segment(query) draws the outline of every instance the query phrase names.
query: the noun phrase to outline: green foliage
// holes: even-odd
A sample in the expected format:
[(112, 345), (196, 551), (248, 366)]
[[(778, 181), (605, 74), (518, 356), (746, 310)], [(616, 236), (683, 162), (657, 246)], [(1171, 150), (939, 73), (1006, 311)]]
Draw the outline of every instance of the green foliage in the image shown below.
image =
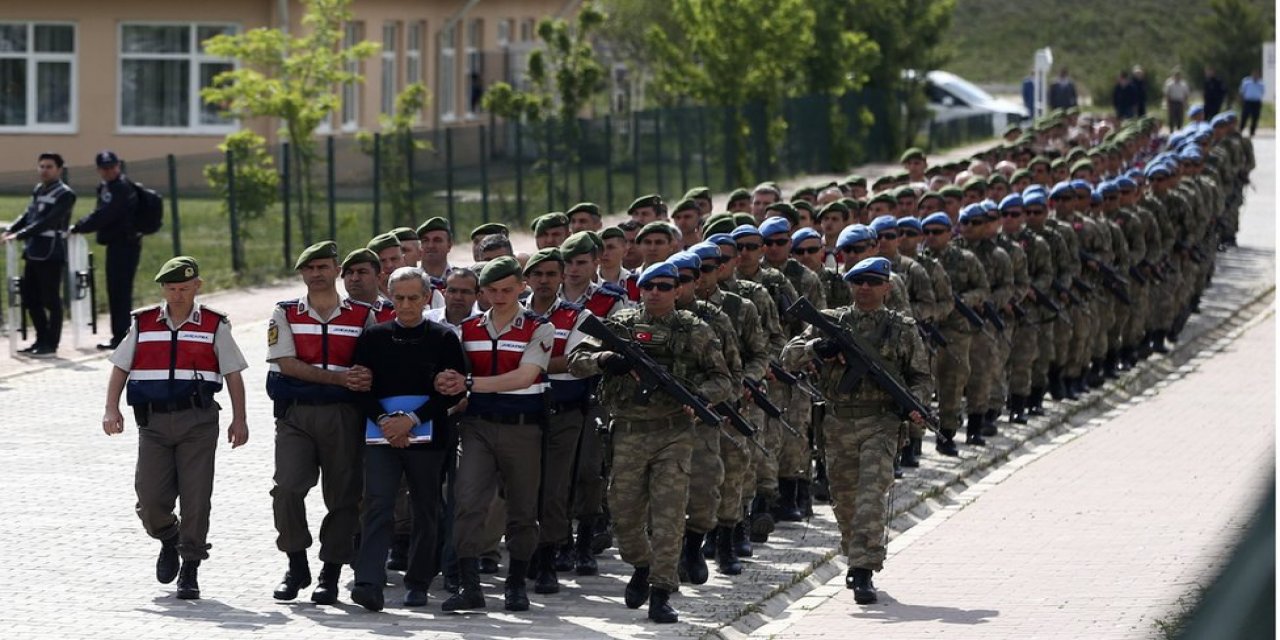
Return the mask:
[(375, 144), (375, 135), (366, 131), (359, 132), (356, 137), (362, 151), (371, 156), (378, 155), (375, 161), (379, 163), (380, 188), (391, 210), (393, 226), (414, 226), (418, 218), (408, 155), (417, 151), (430, 149), (429, 142), (413, 139), (413, 128), (429, 101), (429, 92), (423, 83), (414, 83), (407, 86), (396, 98), (394, 113), (380, 115), (381, 140)]
[(279, 175), (275, 169), (271, 155), (267, 152), (265, 139), (251, 130), (245, 129), (227, 135), (223, 143), (217, 146), (220, 151), (231, 156), (234, 173), (234, 193), (230, 184), (226, 161), (212, 163), (203, 167), (203, 175), (220, 199), (223, 216), (229, 216), (229, 202), (234, 198), (239, 223), (233, 241), (241, 249), (245, 239), (251, 237), (250, 222), (261, 219), (276, 202), (279, 191)]
[[(1266, 10), (1251, 0), (1209, 0), (1208, 13), (1195, 22), (1195, 28), (1203, 37), (1196, 39), (1199, 45), (1195, 50), (1195, 60), (1197, 67), (1212, 66), (1228, 88), (1230, 98), (1236, 97), (1239, 81), (1253, 71), (1261, 69), (1262, 42), (1275, 38), (1275, 24), (1274, 5), (1267, 4), (1271, 9), (1270, 16), (1264, 15)], [(1194, 73), (1191, 78), (1199, 85), (1204, 77), (1199, 73)]]
[(313, 131), (326, 121), (339, 103), (338, 88), (344, 83), (362, 81), (362, 75), (346, 71), (348, 64), (374, 55), (378, 50), (378, 44), (363, 42), (347, 48), (343, 46), (343, 24), (351, 19), (350, 0), (301, 0), (305, 10), (302, 35), (293, 36), (273, 28), (259, 28), (235, 35), (219, 35), (206, 41), (203, 46), (210, 55), (236, 59), (238, 67), (214, 77), (212, 85), (202, 90), (202, 97), (207, 103), (219, 105), (224, 112), (240, 117), (273, 117), (282, 120), (282, 133), (290, 143), (296, 175), (300, 176), (301, 187), (298, 210), (305, 241), (311, 243), (314, 220), (313, 209), (315, 199), (312, 170), (317, 153)]

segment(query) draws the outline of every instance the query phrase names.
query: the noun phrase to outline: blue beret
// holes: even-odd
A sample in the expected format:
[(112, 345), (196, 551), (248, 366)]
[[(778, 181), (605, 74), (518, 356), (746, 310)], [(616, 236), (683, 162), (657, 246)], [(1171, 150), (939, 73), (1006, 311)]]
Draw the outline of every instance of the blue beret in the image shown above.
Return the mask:
[(1057, 183), (1053, 186), (1049, 194), (1051, 199), (1058, 199), (1064, 196), (1074, 196), (1074, 191), (1071, 184), (1065, 181)]
[(706, 241), (695, 244), (688, 250), (697, 255), (700, 259), (704, 260), (721, 257), (721, 253), (718, 245), (712, 242)]
[(1047, 201), (1042, 190), (1038, 190), (1033, 192), (1023, 194), (1023, 207), (1040, 206), (1047, 206)]
[(787, 218), (782, 216), (774, 216), (765, 219), (759, 226), (759, 233), (762, 237), (766, 237), (780, 233), (791, 233), (791, 225)]
[(1113, 181), (1104, 181), (1099, 186), (1097, 191), (1104, 196), (1117, 193), (1118, 191), (1118, 185)]
[(1149, 179), (1153, 178), (1158, 175), (1162, 175), (1166, 176), (1170, 175), (1170, 170), (1168, 166), (1163, 163), (1158, 162), (1147, 166), (1145, 170), (1145, 176)]
[(1082, 191), (1092, 191), (1093, 187), (1086, 181), (1082, 179), (1075, 179), (1070, 181), (1070, 185), (1073, 190)]
[(1170, 148), (1175, 148), (1181, 145), (1181, 144), (1185, 139), (1186, 135), (1180, 132), (1172, 135), (1167, 139), (1167, 146)]
[(793, 248), (805, 241), (811, 239), (815, 239), (821, 241), (821, 235), (811, 228), (805, 227), (794, 232), (791, 237), (792, 245)]
[(1192, 117), (1203, 114), (1204, 110), (1203, 104), (1198, 103), (1191, 106), (1188, 111), (1188, 116)]
[(884, 215), (876, 218), (871, 221), (870, 227), (878, 234), (883, 231), (896, 229), (896, 218), (891, 215)]
[(1211, 137), (1211, 132), (1207, 130), (1199, 129), (1190, 136), (1196, 143), (1204, 143), (1208, 141)]
[(1180, 161), (1199, 162), (1203, 161), (1203, 155), (1198, 147), (1192, 146), (1193, 147), (1185, 148), (1180, 151), (1178, 157)]
[(666, 261), (673, 265), (678, 269), (684, 269), (699, 270), (701, 266), (702, 260), (696, 253), (689, 251), (682, 251), (674, 254)]
[(938, 211), (929, 215), (922, 220), (922, 227), (934, 224), (939, 224), (944, 225), (949, 228), (952, 226), (952, 221), (945, 212)]
[(1023, 205), (1023, 200), (1021, 194), (1014, 193), (1003, 198), (998, 207), (1002, 212), (1012, 208), (1021, 208)]
[(896, 223), (899, 228), (910, 228), (918, 231), (922, 231), (922, 224), (919, 218), (907, 216), (896, 220)]
[(854, 224), (846, 227), (841, 231), (836, 242), (838, 247), (847, 247), (864, 241), (873, 240), (876, 238), (874, 231), (868, 226), (861, 224)]
[(1090, 193), (1090, 200), (1092, 204), (1100, 204), (1103, 200), (1103, 193), (1099, 190), (1092, 190)]
[(754, 226), (745, 224), (734, 228), (730, 235), (735, 241), (745, 237), (758, 236), (762, 236), (761, 232)]
[(1223, 126), (1227, 125), (1230, 121), (1227, 117), (1227, 113), (1223, 112), (1216, 115), (1212, 118), (1210, 122), (1212, 127), (1217, 128), (1215, 127)]
[(1131, 178), (1126, 175), (1116, 178), (1112, 183), (1121, 191), (1129, 191), (1137, 189), (1137, 183)]
[(1143, 176), (1143, 171), (1135, 167), (1127, 171), (1125, 175), (1132, 179), (1136, 179)]
[(981, 201), (978, 204), (983, 208), (984, 212), (990, 213), (998, 210), (999, 208), (997, 203), (993, 200), (988, 198)]
[(637, 285), (643, 285), (656, 278), (670, 278), (678, 280), (679, 274), (676, 266), (669, 262), (662, 262), (651, 265), (640, 274), (637, 281)]
[(714, 234), (706, 238), (706, 241), (716, 244), (718, 246), (727, 246), (736, 247), (736, 243), (733, 237), (727, 233), (717, 233), (719, 234)]
[(892, 267), (891, 263), (887, 258), (881, 257), (872, 257), (860, 261), (843, 275), (843, 279), (847, 282), (849, 282), (856, 278), (869, 276), (876, 277), (884, 281), (888, 281), (892, 272)]
[(974, 203), (964, 207), (960, 212), (959, 219), (962, 223), (972, 219), (983, 219), (987, 217), (987, 212), (980, 203)]

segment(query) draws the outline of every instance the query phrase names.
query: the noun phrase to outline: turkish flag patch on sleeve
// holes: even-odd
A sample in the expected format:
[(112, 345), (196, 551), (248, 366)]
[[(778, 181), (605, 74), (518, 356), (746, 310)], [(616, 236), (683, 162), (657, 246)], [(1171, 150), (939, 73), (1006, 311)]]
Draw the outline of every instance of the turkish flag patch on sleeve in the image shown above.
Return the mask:
[(640, 342), (649, 343), (652, 339), (652, 332), (637, 332), (635, 335), (635, 339)]

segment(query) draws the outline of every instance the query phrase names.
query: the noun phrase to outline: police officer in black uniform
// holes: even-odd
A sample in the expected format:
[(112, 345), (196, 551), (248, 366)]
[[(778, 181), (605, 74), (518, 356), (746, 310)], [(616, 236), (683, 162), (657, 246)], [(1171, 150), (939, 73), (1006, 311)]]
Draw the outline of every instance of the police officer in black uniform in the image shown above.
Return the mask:
[(0, 241), (7, 242), (18, 240), (25, 242), (24, 253), (25, 266), (21, 283), (23, 305), (32, 322), (36, 336), (35, 343), (19, 351), (36, 357), (47, 357), (56, 353), (60, 339), (63, 316), (60, 285), (67, 258), (66, 232), (77, 195), (60, 179), (64, 159), (57, 153), (41, 153), (38, 159), (39, 184), (34, 188), (31, 201), (26, 210), (9, 228)]
[(110, 150), (103, 150), (94, 159), (101, 182), (97, 188), (97, 202), (94, 211), (79, 221), (69, 230), (73, 233), (96, 233), (97, 243), (106, 246), (106, 281), (112, 333), (110, 341), (98, 344), (99, 349), (111, 350), (116, 348), (127, 333), (131, 323), (133, 283), (141, 254), (141, 235), (135, 230), (134, 219), (138, 206), (136, 189), (122, 172), (118, 156)]

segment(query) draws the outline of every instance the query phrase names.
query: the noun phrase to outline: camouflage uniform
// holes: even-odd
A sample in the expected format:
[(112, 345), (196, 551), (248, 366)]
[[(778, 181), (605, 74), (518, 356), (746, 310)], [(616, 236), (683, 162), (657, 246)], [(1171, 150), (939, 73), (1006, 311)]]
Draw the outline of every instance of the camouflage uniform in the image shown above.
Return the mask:
[[(811, 422), (812, 406), (808, 397), (801, 392), (780, 383), (770, 384), (771, 395), (775, 389), (782, 403), (778, 406), (786, 407), (786, 420), (800, 433), (799, 438), (785, 431), (780, 433), (781, 447), (778, 453), (778, 472), (781, 479), (809, 480), (811, 473), (810, 445), (807, 426)], [(783, 274), (796, 292), (805, 298), (818, 309), (826, 308), (826, 298), (822, 283), (818, 276), (793, 258), (789, 258), (778, 270)], [(798, 322), (784, 324), (788, 336), (795, 335), (792, 331), (799, 331)]]
[[(890, 259), (894, 274), (898, 275), (905, 280), (909, 309), (905, 314), (919, 322), (935, 323), (939, 307), (934, 286), (925, 267), (918, 261), (901, 253)], [(908, 436), (914, 440), (923, 438), (923, 427), (912, 422), (906, 421)]]
[[(948, 346), (938, 350), (934, 363), (939, 407), (940, 430), (950, 439), (958, 429), (964, 389), (970, 376), (970, 346), (974, 336), (978, 331), (954, 307), (949, 314), (941, 320), (939, 328), (948, 342)], [(921, 257), (938, 262), (945, 271), (954, 296), (958, 296), (968, 306), (980, 309), (983, 301), (989, 299), (990, 290), (986, 274), (978, 258), (968, 251), (953, 243), (937, 252), (927, 248), (921, 251)]]
[[(1000, 358), (1003, 351), (1003, 345), (1009, 338), (1007, 325), (1004, 332), (997, 332), (994, 325), (990, 325), (991, 331), (974, 333), (970, 346), (969, 358), (971, 371), (964, 388), (967, 413), (971, 416), (985, 414), (987, 410), (1002, 406), (1003, 401), (991, 406), (991, 388), (995, 378), (1004, 371), (1004, 363)], [(1013, 269), (1009, 255), (991, 239), (970, 242), (958, 237), (954, 242), (958, 247), (969, 250), (977, 257), (986, 275), (991, 294), (985, 299), (995, 305), (996, 309), (1004, 307), (1013, 297)], [(974, 310), (982, 314), (982, 306), (977, 306)]]
[[(1056, 350), (1056, 337), (1061, 327), (1068, 331), (1072, 328), (1052, 312), (1037, 304), (1037, 311), (1031, 315), (1037, 319), (1037, 358), (1032, 370), (1032, 406), (1038, 406), (1054, 378), (1058, 375), (1061, 357)], [(1068, 248), (1061, 235), (1048, 222), (1038, 229), (1028, 224), (1027, 230), (1045, 243), (1048, 249), (1048, 274), (1041, 292), (1054, 299), (1063, 310), (1063, 315), (1069, 319), (1071, 312), (1066, 303), (1059, 294), (1054, 292), (1054, 284), (1062, 287), (1069, 286), (1069, 269), (1066, 258)], [(1033, 283), (1041, 282), (1033, 278)]]
[[(1062, 287), (1075, 290), (1076, 295), (1083, 302), (1070, 304), (1067, 310), (1071, 325), (1061, 320), (1054, 324), (1054, 367), (1050, 373), (1051, 378), (1058, 374), (1066, 378), (1071, 375), (1073, 335), (1078, 331), (1088, 331), (1091, 313), (1087, 301), (1072, 284), (1074, 279), (1080, 277), (1081, 265), (1079, 254), (1079, 238), (1070, 223), (1052, 217), (1046, 220), (1045, 227), (1054, 230), (1062, 241), (1063, 249), (1062, 255), (1055, 255), (1055, 261), (1059, 268), (1059, 282)], [(1066, 305), (1066, 296), (1060, 296), (1060, 301)]]
[[(1025, 403), (1035, 395), (1033, 389), (1038, 389), (1041, 397), (1044, 392), (1044, 376), (1037, 376), (1037, 371), (1047, 375), (1050, 353), (1040, 353), (1041, 334), (1051, 331), (1046, 322), (1045, 315), (1050, 323), (1055, 316), (1052, 312), (1042, 311), (1040, 306), (1031, 300), (1024, 300), (1022, 305), (1026, 314), (1016, 322), (1012, 347), (1010, 353), (1007, 383), (1011, 401)], [(1026, 282), (1022, 289), (1026, 293), (1032, 286), (1044, 293), (1050, 292), (1055, 271), (1052, 261), (1052, 251), (1049, 242), (1029, 227), (1025, 227), (1016, 234), (1005, 238), (1008, 243), (1016, 245), (1023, 254), (1026, 271)]]
[[(601, 402), (611, 409), (613, 465), (609, 488), (609, 501), (614, 523), (614, 532), (623, 560), (636, 567), (650, 567), (649, 584), (669, 592), (679, 587), (677, 564), (683, 536), (693, 449), (699, 438), (694, 425), (680, 404), (659, 392), (646, 403), (638, 402), (636, 381), (629, 375), (607, 376), (601, 384)], [(653, 317), (644, 307), (621, 311), (603, 321), (614, 333), (636, 341), (656, 362), (668, 368), (672, 375), (689, 385), (688, 389), (713, 403), (729, 398), (733, 388), (721, 345), (713, 330), (691, 313), (678, 310), (660, 317)], [(569, 372), (579, 378), (603, 374), (598, 361), (599, 342), (588, 337), (569, 356)]]
[[(1015, 394), (1024, 396), (1029, 393), (1031, 363), (1034, 359), (1035, 335), (1026, 318), (1007, 311), (1002, 307), (1000, 313), (1006, 324), (1006, 335), (1009, 341), (997, 340), (997, 366), (993, 373), (988, 410), (998, 410)], [(1002, 233), (995, 237), (995, 243), (1009, 255), (1012, 272), (1012, 283), (1009, 304), (1022, 304), (1030, 283), (1028, 256), (1019, 241)], [(1021, 376), (1018, 380), (1020, 390), (1015, 391), (1013, 385), (1015, 368)], [(1016, 350), (1018, 358), (1012, 357)]]

